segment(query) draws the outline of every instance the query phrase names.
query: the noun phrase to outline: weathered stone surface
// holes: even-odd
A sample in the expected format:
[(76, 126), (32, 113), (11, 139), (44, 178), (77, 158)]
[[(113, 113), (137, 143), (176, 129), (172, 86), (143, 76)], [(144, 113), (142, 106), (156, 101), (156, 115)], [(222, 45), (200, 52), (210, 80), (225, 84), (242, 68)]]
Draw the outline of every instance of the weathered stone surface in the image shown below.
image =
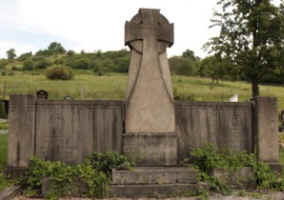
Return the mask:
[(129, 22), (126, 23), (125, 40), (126, 44), (132, 49), (132, 53), (129, 71), (129, 78), (127, 92), (126, 133), (150, 133), (154, 132), (158, 133), (169, 132), (175, 132), (175, 115), (169, 67), (166, 52), (166, 47), (172, 45), (173, 41), (173, 25), (169, 24), (168, 20), (159, 13), (159, 10), (147, 9), (140, 9), (138, 14)]
[(282, 174), (282, 171), (283, 167), (281, 163), (279, 162), (269, 162), (268, 164), (272, 170), (280, 174)]
[(278, 162), (279, 158), (279, 154), (278, 133), (278, 118), (277, 101), (276, 97), (255, 97), (255, 121), (256, 125), (257, 151), (258, 157), (261, 161), (272, 162)]
[(112, 172), (112, 184), (119, 185), (142, 184), (164, 184), (185, 183), (197, 183), (197, 172), (192, 168), (186, 168), (172, 167), (168, 168), (154, 167), (139, 167), (129, 170), (115, 170), (115, 168)]
[(70, 163), (80, 163), (89, 155), (93, 152), (105, 152), (110, 151), (117, 152), (121, 152), (121, 145), (124, 103), (120, 101), (38, 101), (37, 106), (37, 111), (36, 116), (37, 120), (36, 133), (36, 155), (43, 159), (50, 160), (58, 160)]
[(189, 102), (177, 101), (175, 105), (176, 107), (176, 119), (177, 127), (179, 160), (182, 161), (187, 156), (189, 152), (196, 148), (200, 147), (206, 144), (212, 144), (221, 149), (231, 149), (237, 151), (253, 152), (253, 145), (254, 145), (252, 133), (252, 104), (249, 102), (244, 103), (206, 102)]
[(11, 95), (11, 110), (9, 115), (8, 152), (8, 165), (11, 170), (23, 167), (27, 167), (30, 158), (35, 155), (42, 159), (54, 161), (59, 160), (68, 163), (80, 163), (89, 155), (93, 152), (122, 152), (122, 140), (123, 124), (125, 113), (125, 105), (123, 101), (110, 101), (106, 100), (102, 101), (98, 100), (94, 101), (61, 101), (41, 100), (29, 95)]
[(228, 169), (220, 169), (222, 168), (213, 169), (211, 175), (217, 177), (223, 183), (227, 185), (230, 185), (234, 187), (239, 189), (243, 188), (244, 189), (249, 187), (250, 188), (255, 187), (255, 180), (252, 168), (248, 167), (244, 167), (233, 171), (231, 171)]
[(148, 184), (146, 185), (112, 185), (110, 188), (110, 195), (113, 197), (119, 197), (138, 198), (145, 198), (149, 197), (164, 198), (173, 197), (184, 196), (189, 193), (193, 194), (198, 192), (197, 191), (201, 188), (207, 187), (206, 186), (195, 184), (161, 184), (163, 185), (155, 184)]
[(35, 137), (35, 102), (36, 98), (31, 95), (10, 95), (10, 107), (8, 123), (9, 123), (8, 133), (8, 165), (11, 167), (27, 167), (29, 159), (34, 155)]
[(14, 198), (14, 197), (20, 193), (20, 187), (18, 186), (13, 186), (5, 188), (3, 191), (0, 191), (0, 200), (10, 200)]
[(124, 143), (123, 148), (123, 152), (126, 156), (135, 161), (137, 166), (171, 166), (177, 164), (177, 138), (175, 133), (128, 133), (123, 136), (123, 141)]

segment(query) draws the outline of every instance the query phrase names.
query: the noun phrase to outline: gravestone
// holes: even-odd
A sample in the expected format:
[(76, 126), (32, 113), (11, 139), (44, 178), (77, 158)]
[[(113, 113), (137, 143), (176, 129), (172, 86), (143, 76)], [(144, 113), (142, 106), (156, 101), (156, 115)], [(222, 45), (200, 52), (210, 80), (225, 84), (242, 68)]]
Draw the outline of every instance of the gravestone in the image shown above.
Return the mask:
[(46, 99), (47, 101), (48, 97), (48, 92), (44, 90), (40, 90), (36, 92), (36, 95), (38, 99)]
[(175, 165), (177, 161), (177, 140), (175, 130), (175, 111), (170, 73), (166, 50), (169, 47), (173, 45), (173, 25), (156, 9), (140, 9), (138, 14), (134, 16), (130, 22), (126, 22), (125, 29), (125, 44), (129, 46), (131, 50), (131, 59), (129, 69), (126, 106), (126, 119), (123, 151), (127, 155), (133, 158), (138, 164), (146, 166), (151, 165)]

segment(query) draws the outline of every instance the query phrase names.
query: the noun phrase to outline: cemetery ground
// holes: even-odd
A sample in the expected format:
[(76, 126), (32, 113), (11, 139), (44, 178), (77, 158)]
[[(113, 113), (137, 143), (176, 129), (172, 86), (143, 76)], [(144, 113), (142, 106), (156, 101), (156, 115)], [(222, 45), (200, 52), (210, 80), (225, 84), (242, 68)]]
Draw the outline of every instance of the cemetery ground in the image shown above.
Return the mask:
[[(67, 81), (60, 81), (48, 80), (40, 73), (27, 73), (17, 72), (11, 76), (1, 76), (0, 85), (0, 97), (8, 99), (10, 94), (25, 94), (34, 93), (41, 88), (49, 92), (49, 99), (62, 99), (66, 96), (70, 96), (74, 99), (79, 100), (106, 99), (124, 99), (127, 82), (127, 74), (121, 74), (117, 73), (107, 74), (103, 76), (95, 76), (92, 72), (84, 71), (75, 71), (76, 76), (73, 80)], [(172, 76), (175, 99), (180, 100), (209, 101), (216, 101), (220, 102), (229, 100), (234, 94), (239, 94), (239, 101), (248, 101), (251, 96), (251, 92), (250, 84), (243, 82), (239, 82), (221, 81), (217, 84), (213, 83), (211, 79), (185, 76)], [(7, 134), (0, 134), (0, 191), (9, 185), (9, 184), (3, 175), (3, 170), (6, 166), (7, 158), (8, 139)], [(260, 92), (262, 96), (276, 96), (278, 99), (278, 103), (279, 111), (284, 109), (284, 87), (280, 85), (279, 86), (267, 85), (260, 85)], [(284, 148), (280, 148), (280, 161), (284, 167)], [(6, 121), (0, 123), (0, 130), (5, 130), (9, 127)], [(280, 143), (284, 143), (284, 135), (279, 134), (279, 139)]]

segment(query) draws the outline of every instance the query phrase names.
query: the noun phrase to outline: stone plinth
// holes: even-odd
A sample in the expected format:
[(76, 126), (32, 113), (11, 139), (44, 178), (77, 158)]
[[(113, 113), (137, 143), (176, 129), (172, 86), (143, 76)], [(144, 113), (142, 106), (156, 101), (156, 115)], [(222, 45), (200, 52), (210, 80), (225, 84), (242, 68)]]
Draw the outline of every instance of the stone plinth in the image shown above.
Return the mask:
[(137, 166), (170, 166), (177, 165), (177, 138), (175, 133), (128, 133), (123, 136), (123, 152), (126, 156), (135, 161)]
[(139, 167), (129, 170), (119, 170), (113, 169), (112, 174), (112, 184), (116, 185), (120, 185), (145, 184), (172, 184), (176, 183), (185, 184), (194, 184), (198, 182), (198, 175), (196, 170), (192, 168), (188, 167), (183, 168), (181, 167)]

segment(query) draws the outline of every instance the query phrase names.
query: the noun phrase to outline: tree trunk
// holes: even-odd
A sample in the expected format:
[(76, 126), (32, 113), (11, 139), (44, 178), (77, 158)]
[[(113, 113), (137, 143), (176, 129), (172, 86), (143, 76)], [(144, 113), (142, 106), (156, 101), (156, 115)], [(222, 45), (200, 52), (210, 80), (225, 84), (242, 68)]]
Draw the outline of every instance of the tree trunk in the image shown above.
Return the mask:
[(252, 97), (254, 98), (258, 96), (259, 96), (259, 87), (258, 82), (254, 80), (253, 82), (252, 80)]

